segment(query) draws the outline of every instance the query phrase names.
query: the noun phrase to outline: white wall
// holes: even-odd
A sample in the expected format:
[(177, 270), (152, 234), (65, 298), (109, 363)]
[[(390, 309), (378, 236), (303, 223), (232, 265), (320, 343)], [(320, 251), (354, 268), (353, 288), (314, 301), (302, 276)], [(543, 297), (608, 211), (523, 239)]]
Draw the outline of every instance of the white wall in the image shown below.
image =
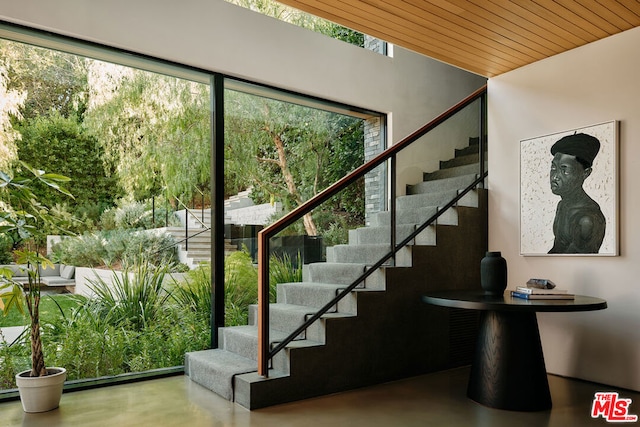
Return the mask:
[[(640, 193), (636, 185), (640, 177), (640, 83), (638, 71), (640, 67), (640, 27), (496, 77), (489, 81), (489, 250), (501, 250), (508, 262), (510, 288), (522, 284), (530, 277), (550, 278), (575, 293), (601, 297), (608, 301), (608, 309), (597, 312), (538, 314), (548, 372), (575, 377), (640, 391), (640, 289), (637, 284), (640, 273), (640, 222), (634, 219), (640, 210)], [(620, 257), (519, 257), (519, 147), (522, 140), (611, 120), (620, 120), (619, 168), (619, 195)]]

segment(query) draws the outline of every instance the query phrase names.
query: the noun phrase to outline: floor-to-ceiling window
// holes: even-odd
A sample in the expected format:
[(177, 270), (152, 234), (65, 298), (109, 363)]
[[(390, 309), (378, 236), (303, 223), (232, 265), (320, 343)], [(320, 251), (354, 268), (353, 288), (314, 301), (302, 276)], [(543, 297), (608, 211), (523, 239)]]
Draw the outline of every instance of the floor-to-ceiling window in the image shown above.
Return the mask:
[[(2, 129), (0, 166), (4, 176), (15, 181), (30, 174), (30, 168), (71, 178), (64, 186), (69, 195), (34, 182), (30, 188), (43, 216), (23, 215), (25, 226), (20, 226), (21, 209), (14, 194), (4, 187), (0, 196), (5, 216), (0, 219), (0, 264), (12, 267), (11, 279), (25, 282), (27, 272), (17, 263), (20, 251), (32, 250), (48, 257), (55, 267), (42, 270), (40, 322), (47, 366), (65, 366), (70, 382), (181, 366), (185, 352), (207, 348), (210, 343), (210, 304), (196, 292), (198, 279), (183, 251), (188, 226), (204, 230), (200, 213), (210, 202), (211, 91), (209, 74), (12, 27), (3, 27), (0, 42), (0, 121)], [(0, 389), (14, 389), (14, 374), (30, 367), (28, 339), (29, 314), (13, 309), (0, 318)]]
[[(256, 295), (255, 232), (319, 192), (365, 161), (365, 145), (383, 149), (383, 119), (379, 114), (225, 77), (223, 97), (215, 98), (211, 80), (221, 76), (11, 26), (0, 27), (0, 170), (10, 178), (26, 175), (29, 167), (72, 178), (65, 186), (72, 196), (37, 185), (31, 190), (51, 221), (43, 222), (32, 235), (5, 226), (0, 234), (0, 265), (15, 264), (16, 250), (31, 249), (46, 255), (56, 266), (42, 291), (41, 324), (47, 364), (67, 367), (70, 382), (166, 369), (179, 372), (186, 352), (207, 348), (211, 344), (212, 276), (212, 192), (211, 155), (214, 111), (223, 111), (225, 246), (213, 252), (225, 255), (225, 324), (246, 324)], [(365, 223), (365, 194), (372, 191), (362, 179), (340, 197), (312, 213), (282, 236), (279, 252), (274, 253), (281, 280), (301, 280), (303, 263), (322, 259), (325, 246), (345, 242), (349, 229)], [(15, 311), (0, 319), (0, 390), (12, 389), (14, 373), (29, 368), (28, 315)], [(6, 191), (0, 195), (4, 207), (10, 207), (12, 199)], [(13, 271), (14, 280), (22, 273), (19, 268)]]

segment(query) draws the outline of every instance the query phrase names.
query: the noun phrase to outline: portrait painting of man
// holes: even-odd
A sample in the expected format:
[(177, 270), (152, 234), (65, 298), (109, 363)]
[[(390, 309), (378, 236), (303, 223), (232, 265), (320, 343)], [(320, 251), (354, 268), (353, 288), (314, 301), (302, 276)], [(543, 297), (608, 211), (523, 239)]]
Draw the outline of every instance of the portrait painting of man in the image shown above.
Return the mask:
[(521, 179), (521, 255), (617, 255), (617, 121), (521, 141), (520, 175)]

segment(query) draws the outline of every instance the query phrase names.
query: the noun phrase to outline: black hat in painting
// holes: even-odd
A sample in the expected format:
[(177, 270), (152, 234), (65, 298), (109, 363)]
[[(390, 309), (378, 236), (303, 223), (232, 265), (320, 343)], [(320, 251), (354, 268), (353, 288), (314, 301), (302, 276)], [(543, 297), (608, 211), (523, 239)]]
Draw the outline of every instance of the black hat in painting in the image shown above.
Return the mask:
[(600, 148), (600, 141), (596, 138), (590, 135), (582, 133), (575, 134), (566, 136), (557, 141), (551, 148), (551, 154), (561, 153), (575, 156), (580, 161), (588, 167), (591, 167), (596, 156)]

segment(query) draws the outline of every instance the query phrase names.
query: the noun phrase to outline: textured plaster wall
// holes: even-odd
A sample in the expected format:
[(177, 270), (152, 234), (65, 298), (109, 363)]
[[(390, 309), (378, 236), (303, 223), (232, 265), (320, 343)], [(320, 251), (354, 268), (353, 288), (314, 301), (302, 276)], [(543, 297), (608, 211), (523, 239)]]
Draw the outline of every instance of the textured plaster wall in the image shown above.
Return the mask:
[[(489, 250), (501, 250), (508, 262), (510, 288), (523, 284), (530, 277), (548, 278), (575, 293), (600, 297), (608, 300), (608, 310), (595, 312), (538, 314), (548, 372), (575, 377), (640, 391), (640, 286), (637, 281), (640, 274), (640, 223), (636, 220), (640, 208), (640, 195), (637, 184), (640, 179), (640, 116), (637, 109), (640, 96), (639, 66), (640, 28), (626, 32), (553, 57), (491, 79), (489, 85)], [(565, 256), (561, 257), (520, 257), (519, 226), (520, 190), (519, 185), (520, 141), (567, 130), (610, 121), (620, 120), (619, 157), (619, 229), (620, 257)]]

